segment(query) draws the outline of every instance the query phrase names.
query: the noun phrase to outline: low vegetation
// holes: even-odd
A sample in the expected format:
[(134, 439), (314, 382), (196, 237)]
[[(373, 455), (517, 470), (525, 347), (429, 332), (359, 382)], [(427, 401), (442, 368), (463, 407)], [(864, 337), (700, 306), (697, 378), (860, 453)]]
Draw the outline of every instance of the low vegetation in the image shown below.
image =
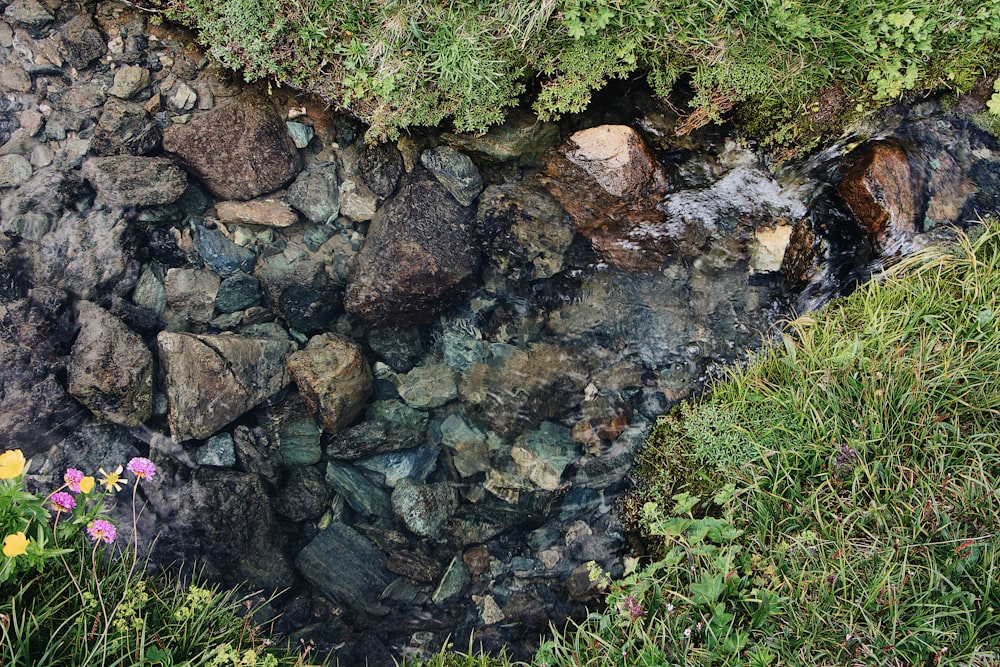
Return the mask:
[(667, 98), (681, 80), (694, 92), (680, 131), (717, 119), (738, 105), (739, 115), (751, 130), (776, 142), (797, 142), (842, 123), (845, 115), (890, 102), (905, 93), (941, 88), (966, 91), (987, 71), (995, 71), (1000, 61), (1000, 0), (942, 0), (935, 4), (906, 0), (543, 0), (528, 2), (494, 0), (141, 0), (145, 6), (196, 29), (212, 55), (252, 80), (264, 78), (319, 93), (371, 124), (369, 139), (393, 138), (403, 128), (452, 120), (457, 130), (479, 131), (502, 120), (505, 110), (526, 97), (542, 119), (583, 110), (594, 93), (612, 79), (644, 75), (658, 95)]

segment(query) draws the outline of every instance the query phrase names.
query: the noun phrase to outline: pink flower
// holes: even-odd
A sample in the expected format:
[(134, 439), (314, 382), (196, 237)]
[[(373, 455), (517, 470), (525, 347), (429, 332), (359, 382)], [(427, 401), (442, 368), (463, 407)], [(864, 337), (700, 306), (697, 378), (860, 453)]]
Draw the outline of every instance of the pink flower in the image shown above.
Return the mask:
[(84, 477), (84, 473), (77, 469), (71, 468), (67, 468), (64, 475), (64, 481), (72, 492), (76, 493), (80, 493), (80, 483)]
[(53, 493), (50, 499), (50, 502), (53, 508), (58, 512), (71, 512), (76, 506), (76, 500), (68, 493), (63, 492)]
[(151, 479), (156, 473), (155, 465), (148, 459), (143, 457), (135, 457), (130, 460), (126, 466), (127, 470), (135, 475), (138, 479)]
[(107, 544), (113, 543), (117, 536), (115, 526), (106, 520), (97, 519), (89, 525), (86, 531), (91, 540), (95, 542), (102, 541)]

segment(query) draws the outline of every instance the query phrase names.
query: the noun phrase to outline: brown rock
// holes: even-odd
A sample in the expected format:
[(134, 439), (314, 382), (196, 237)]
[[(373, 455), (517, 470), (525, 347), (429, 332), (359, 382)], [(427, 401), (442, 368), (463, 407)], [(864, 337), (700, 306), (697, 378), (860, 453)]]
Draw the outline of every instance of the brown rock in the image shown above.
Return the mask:
[(361, 352), (360, 347), (353, 341), (343, 336), (328, 333), (312, 337), (304, 349), (295, 352), (288, 358), (287, 365), (303, 399), (320, 421), (324, 430), (335, 434), (348, 425), (360, 413), (372, 391), (373, 381), (371, 371)]
[(171, 126), (164, 134), (163, 148), (177, 155), (192, 172), (219, 198), (246, 200), (278, 189), (290, 181), (302, 169), (302, 161), (280, 117), (267, 99), (249, 94), (244, 94), (225, 104), (197, 114), (187, 124)]
[(557, 148), (544, 156), (540, 181), (555, 197), (573, 219), (578, 231), (589, 239), (595, 248), (612, 263), (627, 270), (637, 271), (656, 270), (666, 258), (671, 249), (666, 239), (665, 216), (657, 207), (667, 192), (667, 182), (665, 174), (637, 132), (626, 126), (605, 125), (578, 132)]
[(849, 166), (837, 188), (838, 193), (849, 211), (870, 239), (878, 251), (884, 254), (891, 254), (902, 239), (919, 231), (919, 217), (921, 184), (912, 176), (906, 153), (897, 143), (890, 141), (874, 141), (858, 147), (847, 158)]
[(224, 222), (283, 228), (296, 224), (298, 220), (296, 213), (283, 201), (275, 199), (261, 199), (247, 202), (231, 201), (219, 202), (216, 206), (216, 213), (219, 219)]
[(187, 175), (169, 159), (160, 157), (126, 156), (88, 158), (80, 170), (98, 192), (97, 200), (105, 205), (118, 207), (159, 205), (173, 203), (182, 195), (187, 185)]
[(819, 262), (821, 255), (821, 239), (815, 235), (812, 229), (811, 218), (807, 216), (799, 220), (793, 227), (789, 242), (782, 261), (781, 271), (785, 276), (791, 289), (796, 290), (800, 289), (809, 283), (819, 272)]

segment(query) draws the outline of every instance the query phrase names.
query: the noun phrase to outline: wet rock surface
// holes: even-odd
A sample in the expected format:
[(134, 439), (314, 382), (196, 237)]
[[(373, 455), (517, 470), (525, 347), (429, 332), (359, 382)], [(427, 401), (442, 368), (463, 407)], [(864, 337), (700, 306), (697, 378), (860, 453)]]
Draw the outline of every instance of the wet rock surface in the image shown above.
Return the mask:
[[(390, 665), (404, 654), (433, 654), (448, 637), (472, 636), (493, 651), (503, 642), (524, 659), (547, 628), (599, 601), (584, 564), (592, 559), (614, 573), (627, 547), (613, 509), (650, 422), (761, 341), (774, 321), (789, 314), (792, 284), (802, 303), (818, 303), (868, 277), (873, 262), (924, 243), (939, 228), (1000, 208), (998, 142), (958, 114), (929, 103), (886, 115), (847, 161), (838, 145), (808, 163), (774, 174), (759, 155), (708, 128), (683, 139), (672, 138), (671, 111), (650, 96), (608, 94), (603, 108), (553, 124), (519, 111), (481, 138), (422, 129), (392, 145), (368, 146), (358, 124), (283, 90), (264, 98), (189, 48), (189, 38), (112, 2), (70, 7), (21, 0), (5, 4), (0, 25), (0, 145), (0, 428), (56, 481), (61, 466), (108, 469), (140, 453), (154, 459), (162, 473), (142, 491), (149, 503), (136, 536), (158, 563), (200, 562), (218, 582), (290, 591), (277, 601), (280, 631), (316, 645), (342, 664)], [(856, 190), (880, 207), (870, 219), (887, 216), (883, 232), (865, 222), (868, 209), (848, 203)]]

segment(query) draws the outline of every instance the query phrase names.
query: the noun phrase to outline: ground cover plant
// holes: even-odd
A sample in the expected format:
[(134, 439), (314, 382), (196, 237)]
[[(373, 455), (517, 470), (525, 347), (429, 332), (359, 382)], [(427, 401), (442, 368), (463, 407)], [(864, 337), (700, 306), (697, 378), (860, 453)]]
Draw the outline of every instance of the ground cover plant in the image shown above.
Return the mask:
[(459, 130), (479, 131), (501, 120), (506, 109), (516, 104), (526, 92), (534, 110), (544, 119), (584, 109), (593, 93), (614, 78), (645, 76), (658, 94), (666, 98), (679, 81), (689, 82), (695, 94), (679, 131), (716, 119), (739, 103), (749, 127), (778, 141), (802, 141), (807, 134), (843, 122), (843, 113), (868, 110), (906, 93), (943, 87), (963, 91), (1000, 63), (1000, 0), (739, 0), (540, 0), (533, 2), (484, 0), (142, 0), (144, 6), (197, 29), (212, 55), (252, 80), (265, 78), (317, 92), (371, 124), (369, 139), (393, 138), (403, 128), (452, 120)]
[(130, 486), (132, 516), (136, 517), (137, 485), (157, 474), (154, 464), (139, 456), (109, 472), (100, 469), (98, 477), (76, 469), (66, 469), (63, 485), (43, 498), (25, 490), (25, 479), (28, 463), (19, 449), (0, 453), (0, 534), (4, 535), (0, 571), (0, 665), (44, 667), (153, 666), (257, 667), (304, 666), (307, 654), (276, 646), (254, 625), (250, 612), (258, 596), (240, 599), (235, 593), (163, 576), (147, 577), (143, 562), (136, 558), (135, 544), (121, 546), (117, 528), (106, 514), (116, 494)]

